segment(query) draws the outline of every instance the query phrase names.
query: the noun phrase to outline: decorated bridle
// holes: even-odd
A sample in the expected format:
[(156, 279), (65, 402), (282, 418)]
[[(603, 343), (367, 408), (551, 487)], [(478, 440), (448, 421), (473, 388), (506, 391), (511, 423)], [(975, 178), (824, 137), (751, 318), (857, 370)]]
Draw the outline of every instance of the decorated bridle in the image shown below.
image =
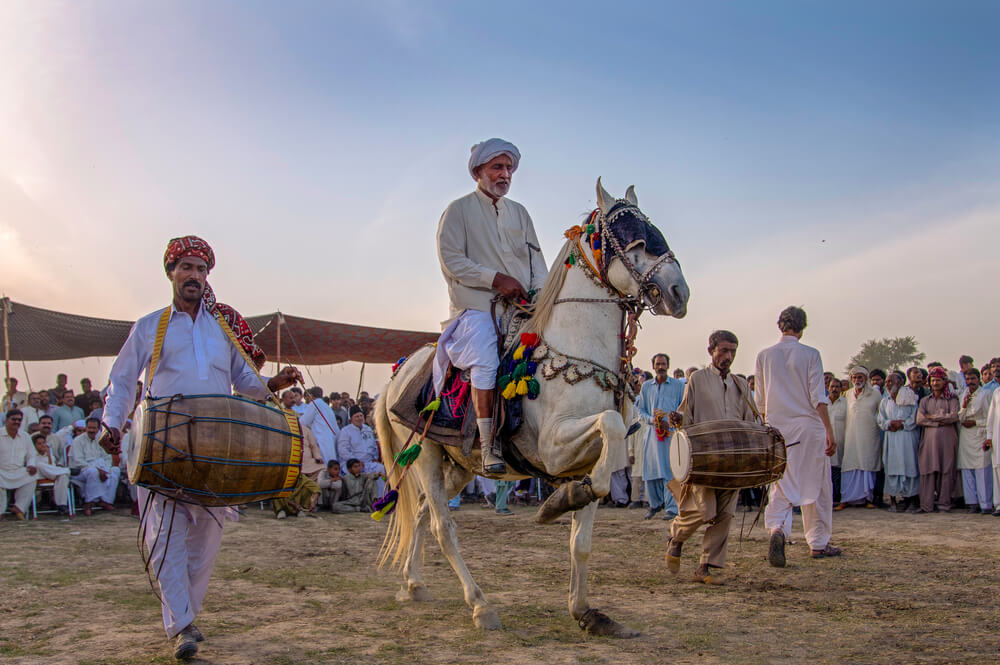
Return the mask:
[[(634, 343), (639, 327), (638, 319), (642, 312), (653, 309), (662, 296), (660, 288), (653, 280), (655, 273), (666, 263), (678, 261), (660, 234), (654, 241), (662, 241), (665, 249), (645, 271), (640, 272), (627, 254), (628, 248), (640, 240), (635, 238), (624, 247), (620, 238), (614, 227), (621, 224), (627, 216), (633, 217), (638, 224), (646, 224), (650, 229), (656, 230), (647, 216), (635, 205), (624, 199), (616, 199), (606, 215), (599, 207), (592, 212), (586, 224), (574, 226), (565, 232), (565, 237), (576, 241), (577, 246), (570, 254), (566, 261), (566, 269), (578, 265), (593, 282), (606, 290), (611, 298), (557, 298), (554, 304), (573, 302), (599, 303), (604, 302), (618, 305), (622, 311), (621, 354), (617, 375), (621, 385), (627, 385), (626, 379), (630, 371), (632, 358), (637, 351)], [(607, 273), (609, 265), (615, 258), (619, 259), (638, 286), (638, 294), (634, 296), (623, 293), (609, 281)], [(583, 247), (584, 241), (588, 245), (594, 258), (592, 263)], [(648, 245), (649, 233), (640, 238)]]

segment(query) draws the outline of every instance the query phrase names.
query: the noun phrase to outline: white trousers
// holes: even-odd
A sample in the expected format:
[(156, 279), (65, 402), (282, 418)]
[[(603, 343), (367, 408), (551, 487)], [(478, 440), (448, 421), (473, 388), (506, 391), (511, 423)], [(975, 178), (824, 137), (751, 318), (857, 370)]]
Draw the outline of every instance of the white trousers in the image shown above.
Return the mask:
[(628, 469), (622, 469), (612, 473), (610, 485), (610, 496), (613, 502), (620, 504), (628, 503), (629, 499), (628, 490)]
[(150, 554), (150, 570), (157, 578), (161, 598), (163, 626), (168, 637), (172, 638), (193, 622), (201, 607), (214, 566), (221, 541), (226, 509), (222, 508), (209, 509), (176, 502), (156, 493), (147, 501), (150, 491), (140, 486), (138, 494), (142, 522), (145, 526), (145, 542)]
[[(806, 541), (813, 550), (825, 549), (831, 538), (833, 509), (832, 500), (832, 480), (830, 474), (829, 459), (827, 456), (826, 469), (820, 482), (820, 492), (816, 501), (800, 506)], [(765, 510), (765, 525), (769, 532), (780, 530), (784, 533), (786, 540), (790, 538), (793, 518), (793, 505), (785, 496), (777, 482), (770, 485), (769, 502)]]
[(107, 471), (107, 480), (101, 481), (98, 469), (94, 467), (84, 467), (79, 475), (72, 478), (72, 482), (82, 489), (84, 504), (102, 500), (113, 504), (120, 475), (120, 468), (114, 466)]
[(481, 390), (491, 390), (495, 388), (497, 371), (499, 367), (496, 332), (490, 312), (474, 310), (466, 310), (446, 328), (439, 339), (433, 367), (434, 385), (436, 393), (440, 393), (443, 387), (445, 373), (449, 363), (461, 370), (469, 370), (472, 387)]
[(989, 467), (974, 469), (962, 469), (961, 471), (964, 499), (967, 506), (979, 505), (983, 511), (992, 510), (994, 502), (993, 468)]
[(26, 484), (16, 488), (12, 488), (0, 487), (0, 515), (5, 514), (8, 507), (8, 501), (7, 494), (9, 488), (14, 490), (15, 505), (22, 513), (26, 514), (33, 498), (37, 482), (33, 480)]
[(62, 474), (48, 474), (39, 469), (39, 475), (44, 478), (49, 479), (54, 481), (52, 486), (54, 503), (58, 506), (64, 507), (68, 506), (68, 489), (70, 477), (68, 473)]

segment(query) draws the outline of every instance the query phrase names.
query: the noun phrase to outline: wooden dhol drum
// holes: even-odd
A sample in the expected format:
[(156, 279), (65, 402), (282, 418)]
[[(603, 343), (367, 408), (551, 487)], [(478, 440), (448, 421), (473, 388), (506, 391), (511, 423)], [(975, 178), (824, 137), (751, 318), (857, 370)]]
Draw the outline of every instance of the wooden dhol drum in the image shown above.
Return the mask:
[(786, 451), (784, 439), (778, 430), (766, 425), (740, 420), (713, 420), (705, 421), (678, 429), (672, 438), (670, 449), (670, 462), (674, 478), (682, 482), (719, 489), (743, 489), (771, 483), (781, 478), (786, 466)]
[(145, 399), (136, 410), (133, 419), (134, 440), (128, 455), (128, 476), (131, 483), (168, 496), (207, 506), (226, 506), (289, 496), (299, 474), (302, 451), (302, 436), (295, 414), (239, 396), (219, 394), (204, 394)]

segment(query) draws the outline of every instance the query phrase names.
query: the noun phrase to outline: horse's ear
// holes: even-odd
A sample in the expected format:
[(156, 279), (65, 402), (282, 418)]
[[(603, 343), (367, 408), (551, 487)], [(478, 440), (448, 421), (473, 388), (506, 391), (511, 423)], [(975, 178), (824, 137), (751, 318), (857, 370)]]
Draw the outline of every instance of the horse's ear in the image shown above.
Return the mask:
[(604, 215), (606, 215), (616, 201), (602, 186), (600, 177), (598, 177), (596, 186), (597, 198), (597, 203), (599, 208)]
[(630, 185), (626, 191), (625, 195), (625, 199), (632, 205), (638, 207), (637, 198), (635, 192), (634, 185)]

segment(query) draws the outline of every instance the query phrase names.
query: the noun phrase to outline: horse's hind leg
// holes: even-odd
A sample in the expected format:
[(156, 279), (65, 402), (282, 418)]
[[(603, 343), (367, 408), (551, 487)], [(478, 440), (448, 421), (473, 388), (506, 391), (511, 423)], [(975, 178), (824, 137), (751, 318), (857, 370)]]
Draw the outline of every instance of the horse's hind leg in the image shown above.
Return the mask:
[(403, 585), (396, 597), (399, 602), (412, 601), (428, 601), (432, 599), (421, 575), (424, 541), (427, 535), (430, 519), (428, 503), (425, 497), (420, 497), (414, 527), (414, 534), (403, 567)]
[(462, 583), (465, 600), (469, 607), (473, 609), (473, 618), (476, 626), (485, 630), (496, 630), (500, 628), (499, 617), (490, 605), (468, 569), (459, 551), (455, 530), (455, 524), (448, 509), (448, 498), (442, 466), (442, 453), (438, 447), (425, 445), (423, 454), (419, 457), (417, 470), (420, 474), (425, 493), (426, 502), (429, 507), (431, 524), (442, 551)]

